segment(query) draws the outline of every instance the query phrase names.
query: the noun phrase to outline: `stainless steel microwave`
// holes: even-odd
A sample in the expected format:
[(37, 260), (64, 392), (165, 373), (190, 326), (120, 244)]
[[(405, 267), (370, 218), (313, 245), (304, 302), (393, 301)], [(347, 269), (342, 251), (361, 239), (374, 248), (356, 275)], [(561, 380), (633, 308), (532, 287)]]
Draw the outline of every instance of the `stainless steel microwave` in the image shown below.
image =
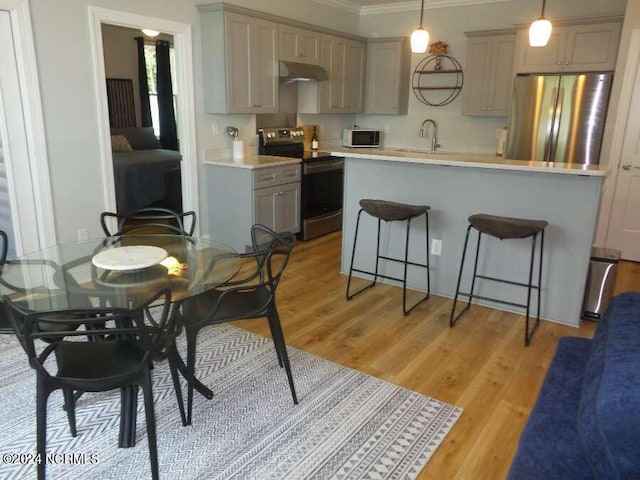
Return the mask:
[(361, 148), (376, 147), (380, 146), (380, 130), (360, 129), (343, 129), (343, 140), (342, 145), (345, 147)]

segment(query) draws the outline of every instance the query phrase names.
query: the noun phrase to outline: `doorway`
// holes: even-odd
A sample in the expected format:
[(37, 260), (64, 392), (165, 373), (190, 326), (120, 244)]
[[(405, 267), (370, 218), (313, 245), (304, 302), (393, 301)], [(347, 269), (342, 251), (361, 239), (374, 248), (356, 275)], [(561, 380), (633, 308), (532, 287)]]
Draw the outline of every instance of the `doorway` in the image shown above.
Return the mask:
[(173, 45), (173, 36), (155, 31), (135, 29), (102, 23), (102, 38), (106, 79), (105, 83), (107, 94), (116, 198), (116, 209), (119, 215), (127, 215), (148, 207), (163, 207), (182, 214), (181, 158), (176, 127), (175, 106), (180, 95), (175, 85), (175, 49)]
[(198, 191), (194, 101), (191, 26), (187, 24), (95, 7), (90, 8), (94, 55), (94, 70), (96, 83), (95, 87), (99, 110), (100, 144), (101, 148), (105, 209), (116, 212), (116, 198), (114, 164), (112, 150), (108, 100), (105, 85), (107, 75), (104, 58), (105, 52), (102, 34), (103, 25), (139, 30), (147, 28), (164, 33), (172, 38), (175, 51), (175, 90), (180, 93), (176, 98), (175, 107), (177, 130), (177, 135), (180, 140), (180, 156), (179, 169), (181, 181), (181, 202), (184, 210), (198, 210)]
[(0, 0), (0, 228), (8, 234), (8, 257), (12, 258), (54, 244), (56, 240), (49, 179), (40, 96), (37, 81), (35, 54), (28, 2)]
[(606, 243), (607, 247), (621, 250), (621, 257), (626, 260), (640, 262), (640, 90), (637, 85), (640, 78), (640, 30), (634, 30), (631, 39), (620, 97), (627, 100), (621, 101), (617, 114), (610, 158), (617, 160), (612, 165), (613, 200), (610, 212)]

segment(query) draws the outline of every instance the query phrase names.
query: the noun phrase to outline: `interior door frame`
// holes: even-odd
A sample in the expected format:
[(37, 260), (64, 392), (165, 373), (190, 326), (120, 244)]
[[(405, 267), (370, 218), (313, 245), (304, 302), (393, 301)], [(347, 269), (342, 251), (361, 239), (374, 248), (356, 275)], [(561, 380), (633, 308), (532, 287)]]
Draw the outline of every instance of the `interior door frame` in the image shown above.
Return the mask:
[(191, 25), (178, 22), (92, 6), (89, 6), (96, 94), (98, 111), (99, 139), (102, 163), (105, 210), (116, 211), (116, 203), (113, 167), (113, 159), (111, 150), (108, 105), (105, 83), (106, 78), (101, 27), (102, 23), (137, 29), (150, 28), (173, 36), (176, 62), (176, 86), (179, 93), (176, 102), (178, 135), (180, 139), (182, 196), (184, 210), (199, 211), (197, 158), (196, 141), (195, 104), (192, 41)]
[[(610, 174), (605, 185), (599, 216), (598, 228), (596, 234), (596, 241), (610, 248), (618, 248), (611, 243), (615, 226), (612, 220), (618, 192), (617, 191), (619, 176), (619, 171), (621, 167), (624, 142), (627, 129), (627, 124), (631, 107), (630, 102), (620, 100), (618, 106), (614, 123), (611, 145), (609, 151), (609, 161), (607, 165), (610, 170)], [(628, 50), (625, 59), (625, 64), (619, 99), (631, 99), (640, 69), (640, 29), (635, 29), (631, 32)]]
[[(0, 0), (0, 9), (8, 12), (10, 17), (21, 96), (25, 133), (28, 150), (28, 158), (32, 191), (18, 191), (15, 180), (9, 176), (10, 188), (13, 192), (11, 196), (32, 195), (35, 209), (35, 219), (25, 219), (17, 210), (11, 217), (16, 226), (16, 251), (19, 255), (57, 244), (57, 240), (45, 132), (33, 31), (28, 0)], [(15, 198), (11, 198), (12, 205), (16, 206)], [(24, 225), (28, 222), (34, 225)]]

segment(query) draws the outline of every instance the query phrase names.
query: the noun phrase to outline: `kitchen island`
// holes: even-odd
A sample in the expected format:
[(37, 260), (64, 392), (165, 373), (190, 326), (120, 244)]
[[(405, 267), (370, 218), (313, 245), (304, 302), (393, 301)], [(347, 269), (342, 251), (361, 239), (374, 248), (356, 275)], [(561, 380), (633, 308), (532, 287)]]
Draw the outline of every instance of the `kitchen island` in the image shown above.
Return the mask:
[[(431, 266), (431, 289), (433, 294), (449, 297), (454, 296), (468, 216), (478, 213), (547, 220), (542, 285), (542, 318), (575, 326), (579, 324), (584, 290), (603, 182), (607, 172), (603, 167), (510, 160), (488, 155), (361, 149), (336, 149), (331, 154), (345, 157), (344, 202), (341, 272), (348, 275), (359, 200), (364, 198), (381, 199), (404, 203), (431, 206), (429, 215), (430, 239), (442, 240), (441, 255), (428, 255)], [(484, 235), (478, 269), (485, 275), (526, 282), (528, 274), (531, 239), (502, 241)], [(364, 215), (361, 223), (355, 263), (372, 270), (375, 262), (376, 221)], [(496, 297), (521, 304), (526, 297), (526, 289), (479, 280), (476, 285), (476, 294)], [(403, 249), (404, 222), (394, 222), (389, 233), (383, 233), (381, 243), (391, 256), (401, 256)], [(424, 222), (415, 221), (412, 227), (409, 258), (417, 262), (425, 261)], [(408, 277), (409, 288), (424, 290), (424, 272), (410, 267)], [(399, 265), (381, 262), (381, 273), (399, 276)], [(469, 252), (475, 245), (475, 235), (470, 238)], [(506, 309), (504, 305), (489, 304), (496, 308)], [(463, 282), (461, 289), (468, 291), (468, 285)], [(412, 315), (421, 315), (419, 309)]]

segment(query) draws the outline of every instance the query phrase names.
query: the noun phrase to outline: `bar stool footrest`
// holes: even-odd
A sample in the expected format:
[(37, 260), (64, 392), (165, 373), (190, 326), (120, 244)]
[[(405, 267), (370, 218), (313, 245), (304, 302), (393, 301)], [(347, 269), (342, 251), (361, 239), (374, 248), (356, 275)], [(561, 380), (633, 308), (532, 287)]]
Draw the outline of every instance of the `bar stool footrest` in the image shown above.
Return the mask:
[[(477, 274), (476, 277), (477, 278), (493, 281), (495, 282), (508, 284), (518, 286), (525, 287), (529, 287), (528, 283), (518, 282), (510, 280), (497, 278), (495, 277), (491, 277)], [(532, 290), (533, 289), (538, 289), (538, 285), (531, 285)]]
[(478, 295), (476, 294), (472, 295), (468, 293), (463, 292), (459, 292), (459, 295), (473, 299), (477, 299), (489, 301), (496, 303), (522, 308), (526, 308), (526, 304), (521, 304), (517, 303), (489, 297)]

